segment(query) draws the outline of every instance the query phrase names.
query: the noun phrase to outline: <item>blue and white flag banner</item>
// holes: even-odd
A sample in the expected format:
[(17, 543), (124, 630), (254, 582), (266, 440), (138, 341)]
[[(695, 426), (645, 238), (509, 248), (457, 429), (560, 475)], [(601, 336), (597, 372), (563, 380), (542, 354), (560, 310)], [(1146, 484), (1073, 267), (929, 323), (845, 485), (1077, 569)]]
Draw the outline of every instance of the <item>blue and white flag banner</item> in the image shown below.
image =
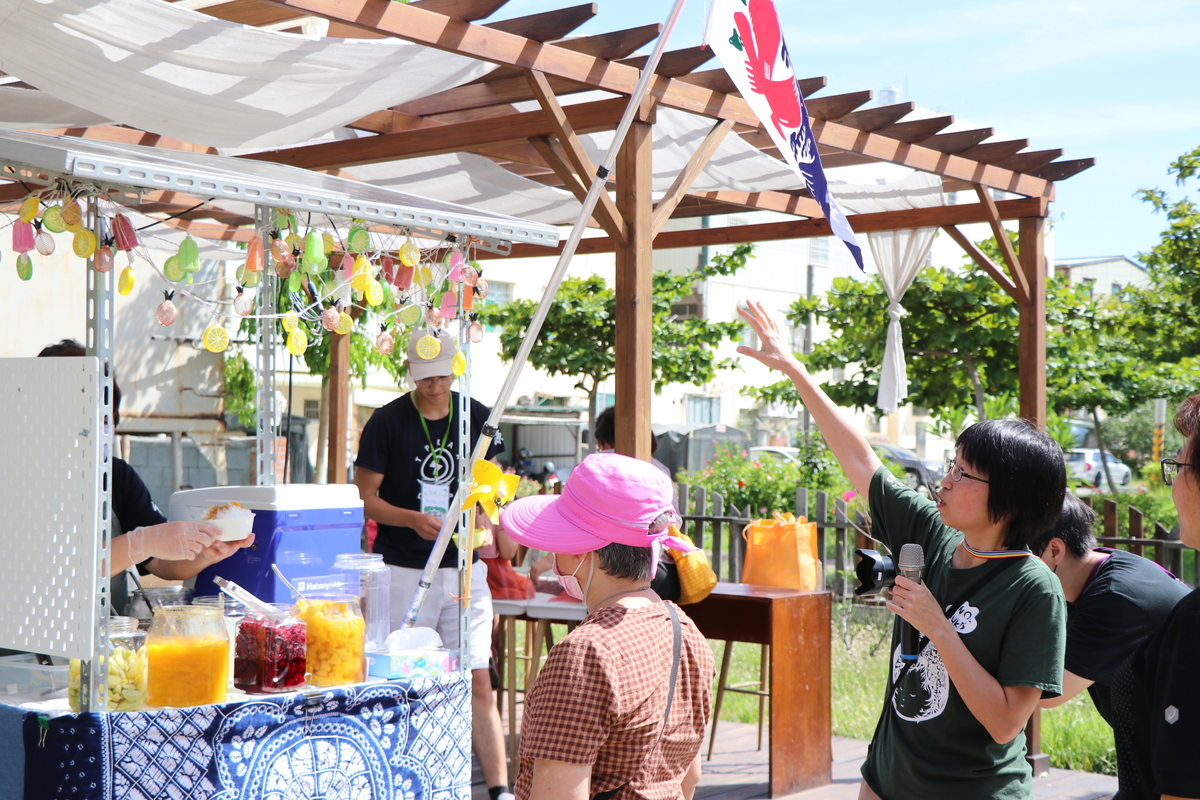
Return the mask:
[(844, 242), (860, 269), (864, 269), (861, 248), (847, 219), (830, 193), (811, 127), (808, 113), (801, 95), (773, 0), (710, 0), (711, 6), (704, 37), (748, 104), (762, 123), (786, 161), (801, 178), (829, 221), (833, 234)]

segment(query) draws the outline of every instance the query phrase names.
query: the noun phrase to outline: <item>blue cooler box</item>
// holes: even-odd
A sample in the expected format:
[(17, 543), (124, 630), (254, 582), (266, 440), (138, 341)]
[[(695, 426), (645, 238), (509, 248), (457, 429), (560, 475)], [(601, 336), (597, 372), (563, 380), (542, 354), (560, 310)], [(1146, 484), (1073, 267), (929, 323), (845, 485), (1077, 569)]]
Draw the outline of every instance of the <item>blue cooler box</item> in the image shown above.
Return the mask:
[(363, 506), (356, 486), (349, 484), (290, 484), (278, 486), (228, 486), (179, 491), (171, 497), (168, 516), (171, 521), (199, 521), (215, 505), (237, 502), (255, 513), (252, 531), (257, 535), (254, 544), (203, 570), (195, 579), (195, 596), (216, 595), (218, 590), (211, 578), (218, 576), (233, 581), (267, 602), (292, 602), (292, 594), (270, 569), (276, 563), (285, 576), (294, 583), (299, 579), (330, 575), (337, 554), (360, 552), (364, 519)]

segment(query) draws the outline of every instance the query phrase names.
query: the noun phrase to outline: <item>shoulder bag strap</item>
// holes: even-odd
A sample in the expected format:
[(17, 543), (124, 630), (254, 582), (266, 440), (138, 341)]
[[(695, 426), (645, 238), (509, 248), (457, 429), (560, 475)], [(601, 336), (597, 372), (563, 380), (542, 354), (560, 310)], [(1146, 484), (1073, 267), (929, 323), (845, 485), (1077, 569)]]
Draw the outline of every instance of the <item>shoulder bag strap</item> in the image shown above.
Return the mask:
[[(681, 625), (673, 603), (663, 602), (671, 619), (673, 639), (672, 657), (667, 700), (662, 724), (654, 745), (646, 754), (654, 752), (658, 747), (660, 743), (670, 716), (678, 673), (681, 654)], [(592, 796), (592, 800), (610, 800), (629, 784), (629, 780), (613, 789), (597, 793)]]

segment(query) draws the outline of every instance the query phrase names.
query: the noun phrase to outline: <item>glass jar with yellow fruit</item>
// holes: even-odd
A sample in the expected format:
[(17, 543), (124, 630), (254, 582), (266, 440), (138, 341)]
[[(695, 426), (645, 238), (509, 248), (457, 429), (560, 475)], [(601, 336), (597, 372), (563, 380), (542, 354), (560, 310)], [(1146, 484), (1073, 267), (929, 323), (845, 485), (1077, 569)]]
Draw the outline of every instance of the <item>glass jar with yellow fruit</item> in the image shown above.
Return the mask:
[(185, 707), (225, 702), (227, 695), (230, 640), (220, 611), (214, 607), (192, 606), (165, 606), (156, 609), (148, 637), (149, 671), (149, 701), (151, 705), (165, 707)]
[[(147, 664), (148, 658), (146, 643), (147, 634), (138, 627), (139, 619), (132, 617), (110, 617), (108, 638), (109, 648), (106, 660), (108, 665), (108, 682), (100, 688), (106, 709), (111, 712), (140, 711), (146, 705), (148, 672)], [(68, 699), (72, 711), (80, 712), (81, 672), (81, 662), (77, 659), (70, 659), (68, 686)]]
[(358, 597), (343, 595), (305, 597), (296, 604), (296, 611), (307, 626), (307, 667), (310, 673), (310, 682), (316, 686), (334, 686), (362, 682), (365, 678), (365, 623)]

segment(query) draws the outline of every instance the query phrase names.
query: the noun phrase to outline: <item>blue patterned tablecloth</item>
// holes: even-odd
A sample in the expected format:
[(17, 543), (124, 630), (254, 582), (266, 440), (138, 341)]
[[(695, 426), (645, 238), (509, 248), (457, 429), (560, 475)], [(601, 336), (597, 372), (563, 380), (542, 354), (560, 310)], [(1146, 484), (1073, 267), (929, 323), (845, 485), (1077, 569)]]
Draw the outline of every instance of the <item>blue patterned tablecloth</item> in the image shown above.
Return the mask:
[(470, 684), (466, 678), (450, 675), (253, 699), (241, 703), (118, 714), (74, 714), (48, 719), (27, 713), (22, 730), (25, 748), (25, 799), (30, 800), (387, 800), (469, 800), (471, 776)]

